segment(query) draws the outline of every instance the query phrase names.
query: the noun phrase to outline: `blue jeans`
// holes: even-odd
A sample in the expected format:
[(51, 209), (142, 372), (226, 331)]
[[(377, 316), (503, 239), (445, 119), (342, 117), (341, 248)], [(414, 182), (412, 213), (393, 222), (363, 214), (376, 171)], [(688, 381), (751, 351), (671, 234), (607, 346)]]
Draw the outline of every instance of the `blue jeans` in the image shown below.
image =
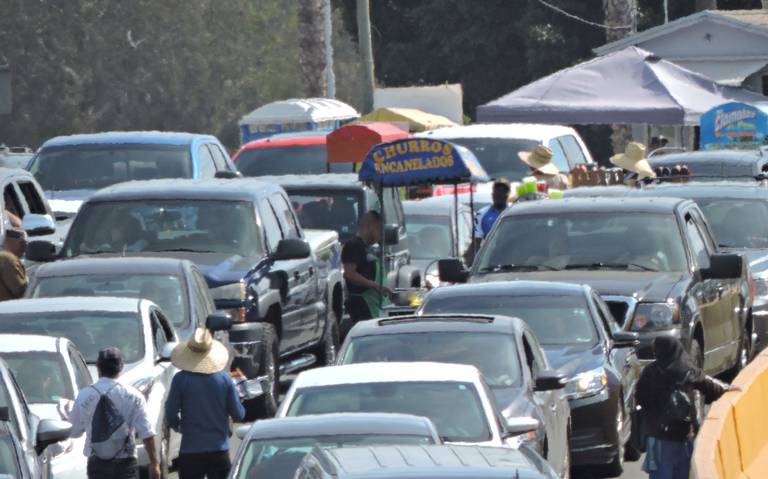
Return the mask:
[(683, 441), (670, 441), (649, 437), (648, 440), (645, 460), (643, 464), (643, 470), (649, 474), (649, 479), (688, 479), (689, 475), (693, 446), (691, 442), (687, 440)]

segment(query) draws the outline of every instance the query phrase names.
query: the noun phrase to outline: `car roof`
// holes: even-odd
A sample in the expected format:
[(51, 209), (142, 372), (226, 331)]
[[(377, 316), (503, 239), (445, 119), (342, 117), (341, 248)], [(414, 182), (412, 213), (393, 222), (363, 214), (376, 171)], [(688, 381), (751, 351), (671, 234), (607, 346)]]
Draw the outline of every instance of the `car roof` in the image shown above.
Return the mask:
[[(432, 197), (421, 200), (407, 200), (402, 202), (405, 215), (428, 215), (451, 216), (454, 214), (454, 196), (448, 196)], [(459, 201), (459, 210), (465, 210), (469, 211), (469, 207)]]
[(4, 177), (13, 176), (23, 176), (33, 178), (32, 174), (25, 170), (21, 168), (16, 168), (0, 167), (0, 178)]
[(61, 351), (62, 343), (67, 341), (66, 338), (32, 334), (0, 334), (0, 353), (27, 352), (39, 351), (57, 353)]
[(760, 182), (746, 182), (724, 181), (705, 183), (698, 182), (682, 183), (663, 183), (651, 185), (637, 189), (632, 189), (628, 194), (632, 196), (662, 196), (688, 198), (723, 198), (746, 199), (768, 199), (768, 186)]
[(425, 300), (457, 296), (467, 297), (480, 296), (498, 296), (502, 295), (521, 296), (584, 296), (584, 285), (552, 281), (490, 281), (492, 282), (472, 283), (453, 285), (448, 288), (435, 288), (428, 293)]
[(726, 162), (730, 164), (740, 164), (744, 165), (753, 164), (764, 158), (758, 150), (701, 150), (689, 152), (667, 154), (653, 157), (648, 159), (653, 166), (664, 165), (690, 164), (703, 163), (721, 163)]
[(507, 209), (503, 215), (504, 217), (528, 214), (547, 213), (557, 214), (565, 212), (572, 213), (576, 212), (583, 213), (614, 213), (618, 214), (631, 212), (636, 213), (674, 213), (680, 204), (691, 200), (676, 198), (653, 197), (648, 198), (605, 197), (591, 197), (587, 198), (568, 198), (552, 200), (533, 201), (518, 203)]
[(147, 144), (170, 145), (186, 145), (190, 144), (197, 139), (204, 139), (212, 141), (217, 141), (213, 135), (178, 132), (144, 131), (121, 131), (119, 132), (107, 132), (88, 134), (80, 134), (54, 137), (46, 141), (42, 146), (42, 148), (88, 144)]
[(255, 149), (272, 148), (298, 146), (325, 145), (326, 143), (326, 135), (314, 134), (312, 135), (309, 134), (305, 135), (272, 137), (254, 140), (247, 143), (240, 148), (240, 151)]
[(184, 272), (184, 268), (193, 265), (190, 261), (182, 259), (155, 257), (150, 258), (142, 257), (117, 257), (81, 258), (67, 259), (40, 265), (35, 274), (36, 278), (47, 277), (106, 274), (123, 275), (132, 274), (136, 275), (165, 274), (178, 275)]
[(487, 124), (480, 123), (471, 125), (442, 128), (416, 134), (415, 137), (425, 137), (449, 140), (459, 138), (498, 138), (521, 139), (530, 139), (541, 141), (551, 138), (568, 134), (577, 135), (573, 128), (560, 125), (554, 125), (519, 123), (509, 123)]
[(68, 297), (44, 298), (20, 299), (0, 302), (0, 315), (51, 312), (85, 312), (89, 311), (102, 312), (137, 312), (141, 302), (146, 300), (132, 298), (99, 296), (101, 297), (79, 297), (72, 296)]
[(367, 320), (356, 323), (349, 333), (349, 337), (354, 337), (383, 334), (442, 332), (473, 332), (515, 334), (523, 328), (523, 321), (517, 317), (465, 314), (428, 314), (412, 315), (414, 316), (396, 316), (388, 318)]
[(564, 191), (564, 197), (568, 198), (583, 197), (610, 197), (627, 196), (632, 188), (626, 185), (612, 185), (610, 186), (582, 186), (568, 189)]
[(249, 430), (248, 439), (252, 440), (266, 438), (285, 438), (306, 435), (320, 436), (352, 434), (391, 434), (418, 435), (432, 437), (434, 433), (434, 427), (427, 418), (413, 415), (389, 413), (332, 413), (326, 414), (267, 419), (254, 422)]
[(124, 182), (97, 191), (87, 202), (126, 200), (159, 199), (190, 199), (236, 201), (246, 201), (275, 192), (282, 191), (279, 186), (259, 179), (247, 178), (238, 178), (234, 179), (165, 179)]
[[(338, 476), (361, 479), (369, 477), (428, 478), (448, 477), (497, 478), (541, 478), (546, 476), (534, 468), (526, 456), (518, 448), (501, 448), (472, 446), (438, 445), (423, 446), (411, 445), (378, 446), (331, 448), (326, 449), (316, 448), (312, 454), (322, 462), (326, 470), (334, 469)], [(381, 475), (386, 471), (386, 476)]]
[(330, 189), (340, 188), (353, 189), (362, 189), (363, 185), (356, 174), (346, 173), (327, 173), (323, 174), (291, 175), (262, 176), (258, 178), (264, 181), (277, 184), (281, 186), (288, 192), (295, 188)]
[(384, 363), (361, 363), (355, 364), (323, 367), (301, 372), (292, 384), (298, 389), (312, 387), (362, 383), (432, 381), (437, 382), (457, 382), (474, 383), (479, 379), (480, 373), (476, 367), (467, 365), (436, 363), (430, 362), (388, 362)]

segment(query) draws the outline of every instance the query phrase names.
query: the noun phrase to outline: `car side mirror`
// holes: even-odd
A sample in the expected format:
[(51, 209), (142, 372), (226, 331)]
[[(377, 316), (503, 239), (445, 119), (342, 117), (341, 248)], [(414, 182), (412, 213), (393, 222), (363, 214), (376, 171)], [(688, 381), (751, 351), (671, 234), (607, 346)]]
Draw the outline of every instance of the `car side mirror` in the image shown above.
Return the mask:
[(28, 236), (41, 236), (55, 233), (56, 227), (54, 219), (50, 215), (44, 214), (35, 214), (29, 213), (24, 216), (21, 227), (26, 232)]
[(311, 256), (311, 249), (307, 241), (296, 238), (287, 238), (279, 241), (276, 250), (272, 256), (273, 260), (285, 260), (304, 259)]
[(35, 448), (38, 455), (40, 455), (48, 446), (65, 440), (69, 438), (71, 432), (72, 426), (69, 422), (43, 419), (38, 424)]
[(460, 259), (452, 258), (448, 259), (442, 259), (437, 262), (439, 278), (441, 282), (456, 283), (465, 283), (469, 276), (469, 272), (465, 269), (464, 265)]
[(56, 259), (56, 248), (53, 242), (41, 240), (29, 242), (26, 249), (25, 256), (26, 259), (33, 262), (50, 262)]
[(563, 375), (555, 371), (540, 371), (535, 379), (534, 390), (535, 392), (548, 391), (562, 389), (565, 387), (567, 378)]
[(387, 245), (398, 245), (400, 238), (400, 227), (396, 225), (386, 225), (384, 228), (384, 243)]
[(237, 171), (224, 170), (220, 170), (215, 173), (214, 177), (217, 179), (232, 179), (241, 178), (242, 174), (241, 173)]
[(232, 327), (232, 319), (227, 313), (219, 312), (215, 312), (206, 317), (206, 328), (213, 333), (219, 331), (229, 331)]
[(530, 432), (534, 432), (538, 430), (540, 426), (540, 422), (536, 419), (532, 417), (525, 416), (523, 417), (514, 417), (506, 418), (505, 431), (507, 437), (516, 436), (529, 433)]
[(612, 334), (613, 346), (616, 348), (628, 348), (637, 346), (639, 343), (639, 337), (638, 333), (634, 332), (621, 331), (617, 331)]
[(164, 344), (164, 345), (161, 351), (159, 351), (159, 361), (170, 361), (173, 351), (177, 347), (179, 343), (175, 342), (168, 342)]
[(737, 254), (715, 254), (710, 257), (710, 267), (701, 269), (702, 279), (736, 279), (741, 278), (743, 270), (743, 258)]

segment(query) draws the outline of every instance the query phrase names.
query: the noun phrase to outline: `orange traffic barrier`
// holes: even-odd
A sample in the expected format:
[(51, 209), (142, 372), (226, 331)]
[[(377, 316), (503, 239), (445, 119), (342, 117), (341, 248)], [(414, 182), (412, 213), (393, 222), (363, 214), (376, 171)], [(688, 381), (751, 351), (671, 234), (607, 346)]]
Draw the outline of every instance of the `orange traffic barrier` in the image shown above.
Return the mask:
[(730, 391), (712, 405), (696, 439), (692, 469), (692, 477), (698, 479), (768, 479), (768, 349), (759, 354), (736, 378), (732, 383), (741, 391)]

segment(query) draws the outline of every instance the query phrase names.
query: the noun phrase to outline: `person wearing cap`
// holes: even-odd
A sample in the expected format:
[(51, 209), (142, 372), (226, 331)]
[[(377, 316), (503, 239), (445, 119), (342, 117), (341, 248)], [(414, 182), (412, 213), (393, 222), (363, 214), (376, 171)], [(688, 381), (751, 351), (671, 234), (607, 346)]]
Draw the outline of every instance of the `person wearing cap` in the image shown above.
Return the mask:
[(625, 181), (631, 184), (635, 183), (646, 178), (654, 178), (656, 175), (647, 159), (645, 158), (646, 150), (645, 146), (637, 142), (629, 142), (625, 148), (625, 152), (615, 155), (610, 158), (610, 163), (623, 169), (628, 173), (625, 177)]
[(0, 301), (16, 299), (22, 297), (27, 288), (28, 282), (25, 268), (21, 260), (26, 250), (26, 235), (24, 231), (16, 228), (11, 228), (6, 230), (4, 239), (0, 253)]
[[(94, 384), (80, 391), (68, 419), (72, 425), (71, 436), (76, 438), (86, 434), (84, 454), (88, 457), (87, 474), (89, 479), (138, 479), (139, 475), (136, 454), (135, 436), (142, 441), (150, 460), (149, 471), (149, 479), (160, 479), (160, 466), (155, 445), (155, 433), (147, 415), (145, 398), (140, 392), (131, 386), (119, 382), (118, 378), (123, 368), (122, 352), (117, 348), (109, 347), (98, 351), (97, 366), (99, 378)], [(125, 448), (110, 460), (98, 458), (91, 449), (91, 426), (94, 413), (102, 395), (107, 395), (129, 427), (130, 433), (125, 442)]]
[(226, 479), (231, 467), (229, 455), (230, 418), (235, 422), (244, 420), (245, 412), (232, 377), (242, 376), (239, 370), (233, 373), (225, 372), (229, 362), (229, 352), (223, 344), (213, 339), (211, 332), (204, 328), (197, 328), (189, 340), (181, 343), (173, 351), (171, 361), (180, 371), (174, 376), (165, 406), (165, 417), (169, 426), (182, 435), (178, 464), (179, 479)]
[(518, 158), (530, 167), (531, 173), (537, 180), (545, 181), (550, 188), (563, 190), (568, 188), (569, 184), (568, 178), (560, 172), (556, 165), (552, 162), (553, 152), (549, 147), (539, 144), (530, 152), (524, 151), (518, 153)]

